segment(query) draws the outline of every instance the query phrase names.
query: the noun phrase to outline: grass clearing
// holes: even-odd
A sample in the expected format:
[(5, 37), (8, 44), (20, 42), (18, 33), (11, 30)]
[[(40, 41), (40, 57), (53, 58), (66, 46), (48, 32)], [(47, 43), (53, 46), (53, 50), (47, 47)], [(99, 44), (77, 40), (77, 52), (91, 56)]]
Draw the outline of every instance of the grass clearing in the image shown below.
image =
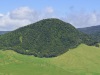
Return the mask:
[(83, 44), (81, 44), (81, 45), (74, 49), (72, 49), (62, 55), (58, 56), (59, 57), (49, 58), (39, 58), (32, 56), (22, 55), (15, 52), (11, 50), (2, 51), (1, 49), (0, 54), (0, 75), (100, 75), (100, 48), (88, 46)]

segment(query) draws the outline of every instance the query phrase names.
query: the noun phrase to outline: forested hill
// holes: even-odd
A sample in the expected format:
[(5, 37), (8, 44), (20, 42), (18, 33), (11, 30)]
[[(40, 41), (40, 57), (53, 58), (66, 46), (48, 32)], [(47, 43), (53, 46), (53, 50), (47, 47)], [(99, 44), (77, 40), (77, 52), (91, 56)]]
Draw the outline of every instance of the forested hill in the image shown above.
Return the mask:
[(62, 54), (63, 53), (64, 53), (70, 49), (70, 48), (74, 48), (78, 46), (80, 43), (84, 43), (88, 45), (94, 45), (95, 43), (95, 41), (94, 41), (87, 35), (78, 31), (77, 29), (70, 24), (62, 21), (58, 19), (50, 18), (52, 19), (45, 19), (32, 24), (28, 25), (24, 27), (22, 27), (16, 30), (0, 36), (0, 49), (13, 50), (17, 52), (22, 54), (33, 55), (39, 57), (54, 57)]
[(0, 31), (0, 35), (3, 34), (10, 32), (11, 31)]
[(82, 32), (87, 34), (91, 36), (92, 36), (92, 37), (95, 41), (100, 42), (100, 25), (95, 26), (83, 28), (79, 28), (78, 30), (82, 31)]
[(99, 32), (100, 32), (100, 25), (96, 25), (98, 26), (94, 26), (82, 28), (79, 28), (77, 29), (87, 34), (93, 34)]

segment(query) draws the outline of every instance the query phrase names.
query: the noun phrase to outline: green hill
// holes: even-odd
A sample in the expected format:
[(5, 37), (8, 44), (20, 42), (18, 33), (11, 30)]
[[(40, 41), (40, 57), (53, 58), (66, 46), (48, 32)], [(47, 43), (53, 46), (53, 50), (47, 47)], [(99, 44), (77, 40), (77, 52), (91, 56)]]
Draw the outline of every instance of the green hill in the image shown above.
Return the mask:
[(82, 44), (80, 45), (76, 48), (75, 49), (71, 49), (67, 52), (57, 57), (51, 58), (39, 58), (32, 56), (30, 56), (19, 54), (11, 50), (8, 50), (4, 51), (0, 50), (0, 75), (100, 75), (100, 48), (92, 46), (89, 46)]
[(80, 43), (84, 43), (88, 45), (94, 45), (95, 43), (89, 36), (80, 32), (74, 27), (70, 24), (62, 21), (58, 19), (53, 19), (54, 18), (50, 19), (45, 19), (29, 25), (18, 29), (14, 31), (8, 33), (0, 36), (0, 49), (8, 50), (9, 49), (13, 50), (19, 53), (24, 54), (33, 55), (39, 57), (54, 57), (62, 54), (63, 53), (64, 53), (70, 49), (73, 48), (77, 47)]
[(0, 31), (0, 35), (10, 32), (11, 31)]
[(77, 29), (84, 33), (89, 35), (92, 36), (92, 37), (95, 41), (100, 42), (100, 25), (96, 25), (98, 26), (94, 26), (83, 28), (81, 28)]
[(87, 34), (92, 34), (98, 32), (100, 32), (100, 25), (96, 25), (98, 26), (94, 26), (82, 28), (79, 28), (77, 29)]

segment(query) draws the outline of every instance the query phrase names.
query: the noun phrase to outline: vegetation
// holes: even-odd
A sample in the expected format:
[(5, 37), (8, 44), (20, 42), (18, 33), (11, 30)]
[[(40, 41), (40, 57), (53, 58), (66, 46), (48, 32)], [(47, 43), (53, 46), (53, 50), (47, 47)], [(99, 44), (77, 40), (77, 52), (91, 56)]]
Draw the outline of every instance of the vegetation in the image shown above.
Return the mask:
[(0, 35), (3, 34), (10, 32), (11, 31), (0, 31)]
[(42, 57), (54, 57), (62, 54), (63, 53), (64, 53), (70, 49), (73, 48), (77, 47), (80, 43), (84, 43), (88, 45), (95, 45), (96, 42), (92, 40), (89, 36), (80, 32), (74, 27), (71, 24), (67, 23), (64, 22), (58, 19), (45, 19), (40, 21), (29, 25), (18, 29), (14, 31), (8, 33), (0, 36), (0, 49), (10, 49), (22, 54), (35, 55), (33, 56)]
[(93, 40), (94, 40), (100, 43), (100, 25), (96, 26), (95, 26), (83, 28), (79, 28), (78, 30), (82, 31), (82, 32), (91, 36)]
[(8, 50), (4, 51), (0, 50), (0, 75), (100, 75), (100, 48), (92, 46), (91, 47), (83, 44), (80, 45), (76, 48), (75, 49), (71, 49), (67, 52), (57, 57), (51, 58), (39, 58), (32, 56), (22, 55), (15, 52), (11, 50)]
[(100, 25), (96, 25), (98, 26), (94, 26), (82, 28), (79, 28), (77, 29), (87, 34), (92, 34), (98, 32), (100, 32)]

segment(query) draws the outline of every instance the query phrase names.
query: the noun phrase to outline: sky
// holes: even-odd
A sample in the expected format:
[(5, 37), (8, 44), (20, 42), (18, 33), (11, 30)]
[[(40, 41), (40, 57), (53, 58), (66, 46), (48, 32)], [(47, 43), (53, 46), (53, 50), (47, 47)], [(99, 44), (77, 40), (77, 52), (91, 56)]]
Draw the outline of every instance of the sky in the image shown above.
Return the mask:
[(100, 25), (100, 0), (0, 0), (0, 31), (11, 31), (23, 26), (36, 22), (42, 19), (49, 18), (58, 18), (66, 22), (70, 23), (77, 28), (87, 27), (92, 26)]

